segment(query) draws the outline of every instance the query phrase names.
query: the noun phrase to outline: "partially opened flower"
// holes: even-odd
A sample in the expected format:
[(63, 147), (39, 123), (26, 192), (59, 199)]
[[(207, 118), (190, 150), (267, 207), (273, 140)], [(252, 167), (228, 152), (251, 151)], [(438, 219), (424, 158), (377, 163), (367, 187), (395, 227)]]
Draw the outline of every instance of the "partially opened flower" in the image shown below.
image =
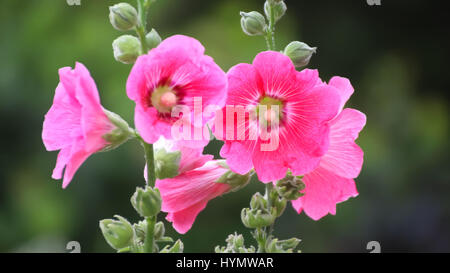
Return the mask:
[[(201, 149), (197, 149), (181, 148), (180, 172), (177, 176), (170, 178), (156, 180), (156, 186), (159, 190), (162, 198), (162, 211), (167, 212), (167, 220), (173, 223), (173, 227), (180, 233), (184, 234), (191, 228), (197, 216), (206, 206), (209, 200), (241, 187), (248, 183), (250, 175), (239, 175), (231, 172), (224, 161), (212, 160), (212, 156), (208, 155), (201, 155)], [(205, 163), (205, 159), (210, 159), (206, 162)]]
[(225, 158), (231, 170), (244, 175), (254, 167), (259, 179), (263, 182), (268, 182), (278, 180), (284, 177), (289, 168), (294, 175), (302, 175), (315, 169), (328, 148), (329, 134), (329, 122), (337, 114), (340, 102), (339, 96), (333, 86), (316, 84), (319, 80), (317, 70), (305, 70), (297, 72), (291, 60), (286, 56), (277, 52), (268, 51), (258, 54), (252, 64), (240, 64), (232, 68), (228, 73), (228, 96), (226, 105), (237, 111), (248, 110), (248, 115), (244, 123), (226, 111), (225, 133), (215, 132), (217, 137), (223, 139), (225, 143), (221, 150), (221, 156)]
[[(206, 114), (205, 110), (209, 104), (223, 107), (226, 97), (226, 90), (227, 82), (225, 74), (211, 57), (204, 55), (204, 47), (196, 40), (187, 36), (177, 35), (166, 39), (156, 48), (138, 58), (129, 76), (127, 83), (127, 96), (136, 103), (135, 114), (135, 123), (138, 131), (144, 140), (149, 143), (155, 143), (161, 135), (168, 139), (175, 139), (172, 135), (172, 126), (182, 118), (183, 122), (181, 124), (193, 127), (200, 128), (200, 135), (194, 136), (195, 128), (189, 133), (185, 143), (190, 146), (195, 147), (206, 145), (208, 140), (204, 138), (202, 128), (213, 116), (213, 110)], [(175, 109), (176, 115), (171, 114)]]
[(127, 140), (132, 133), (125, 121), (113, 113), (106, 110), (101, 106), (98, 92), (94, 81), (85, 66), (80, 63), (76, 63), (75, 68), (65, 67), (59, 70), (60, 81), (56, 89), (53, 104), (45, 117), (43, 125), (42, 138), (45, 146), (48, 151), (60, 150), (57, 160), (56, 166), (53, 171), (52, 178), (61, 180), (64, 168), (63, 188), (67, 187), (79, 167), (90, 155), (104, 149), (113, 148)]
[[(355, 141), (366, 122), (366, 118), (364, 114), (354, 109), (346, 108), (341, 111), (330, 123), (330, 143), (328, 151), (322, 158), (318, 167), (313, 171), (305, 175), (303, 179), (306, 188), (301, 192), (305, 195), (292, 202), (293, 206), (299, 214), (303, 209), (306, 214), (316, 221), (329, 213), (334, 215), (336, 212), (336, 204), (358, 195), (354, 180), (359, 174), (361, 170), (363, 162), (363, 152)], [(348, 79), (337, 77), (333, 77), (328, 84), (337, 88), (341, 97), (341, 109), (354, 91)]]

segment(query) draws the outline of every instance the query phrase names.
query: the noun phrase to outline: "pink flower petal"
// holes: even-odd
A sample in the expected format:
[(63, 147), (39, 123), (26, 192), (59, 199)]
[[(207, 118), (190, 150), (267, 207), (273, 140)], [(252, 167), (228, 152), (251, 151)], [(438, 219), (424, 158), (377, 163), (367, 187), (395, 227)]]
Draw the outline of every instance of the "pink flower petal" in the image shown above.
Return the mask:
[(359, 146), (354, 142), (360, 132), (366, 123), (366, 118), (364, 114), (354, 109), (346, 108), (331, 122), (330, 146), (328, 151), (321, 161), (320, 166), (333, 172), (337, 175), (348, 178), (356, 178), (359, 174), (361, 170), (363, 162), (363, 152)]
[(306, 186), (304, 191), (305, 195), (294, 201), (292, 201), (292, 205), (299, 214), (303, 209), (306, 214), (314, 220), (318, 220), (329, 213), (335, 216), (336, 212), (336, 204), (345, 201), (351, 197), (356, 197), (358, 194), (353, 179), (343, 178), (323, 168), (320, 167), (312, 172), (304, 176), (303, 180)]

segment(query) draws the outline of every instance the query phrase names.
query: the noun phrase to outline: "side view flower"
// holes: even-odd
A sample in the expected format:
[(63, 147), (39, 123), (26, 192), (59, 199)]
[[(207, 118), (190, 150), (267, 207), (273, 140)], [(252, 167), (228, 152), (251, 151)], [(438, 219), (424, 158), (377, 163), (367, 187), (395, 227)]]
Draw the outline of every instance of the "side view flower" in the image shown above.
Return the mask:
[(56, 89), (53, 104), (45, 117), (43, 127), (42, 138), (45, 146), (48, 151), (60, 150), (52, 176), (55, 179), (62, 179), (64, 170), (63, 188), (67, 187), (71, 181), (75, 173), (82, 163), (91, 155), (104, 149), (111, 148), (122, 143), (128, 139), (132, 133), (125, 122), (114, 114), (106, 110), (101, 106), (98, 92), (94, 81), (85, 66), (80, 63), (76, 63), (75, 68), (66, 67), (59, 70), (60, 81)]

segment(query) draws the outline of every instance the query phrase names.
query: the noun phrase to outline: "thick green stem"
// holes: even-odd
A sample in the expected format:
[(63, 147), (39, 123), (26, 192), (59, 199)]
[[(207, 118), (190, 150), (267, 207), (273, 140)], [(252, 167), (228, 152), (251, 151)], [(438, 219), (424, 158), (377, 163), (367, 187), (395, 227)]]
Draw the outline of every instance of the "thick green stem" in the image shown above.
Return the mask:
[(154, 238), (154, 232), (156, 221), (156, 216), (152, 216), (154, 217), (146, 217), (147, 226), (146, 237), (145, 235), (144, 246), (144, 252), (147, 253), (151, 253), (153, 252)]
[[(146, 161), (147, 169), (147, 185), (151, 187), (155, 187), (156, 178), (153, 145), (147, 143), (141, 139), (142, 144), (144, 147)], [(154, 232), (157, 216), (151, 217), (146, 217), (147, 227), (145, 239), (144, 244), (144, 252), (149, 253), (153, 253), (154, 237)]]
[(273, 7), (270, 3), (269, 5), (269, 25), (267, 30), (266, 39), (268, 50), (276, 50), (275, 37), (275, 16)]
[(147, 185), (151, 187), (155, 187), (156, 177), (155, 168), (154, 157), (154, 153), (153, 144), (149, 144), (142, 140), (142, 144), (144, 148), (147, 168)]

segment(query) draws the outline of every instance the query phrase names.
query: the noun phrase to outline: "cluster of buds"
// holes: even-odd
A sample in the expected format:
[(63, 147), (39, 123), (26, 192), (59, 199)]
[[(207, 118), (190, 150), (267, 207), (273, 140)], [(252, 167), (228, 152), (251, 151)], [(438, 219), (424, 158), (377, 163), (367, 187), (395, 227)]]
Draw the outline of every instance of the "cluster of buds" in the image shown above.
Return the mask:
[(264, 6), (264, 10), (266, 18), (260, 13), (256, 11), (246, 12), (240, 12), (241, 18), (241, 26), (244, 33), (250, 36), (266, 35), (268, 31), (271, 31), (269, 27), (279, 21), (285, 14), (287, 9), (286, 5), (283, 1), (267, 0)]
[[(119, 3), (110, 7), (109, 17), (111, 24), (116, 30), (125, 31), (135, 30), (139, 37), (139, 38), (132, 35), (123, 35), (114, 40), (112, 45), (115, 59), (121, 63), (130, 64), (134, 63), (139, 56), (146, 53), (145, 51), (153, 48), (157, 46), (161, 43), (161, 38), (154, 28), (147, 35), (145, 32), (145, 22), (139, 21), (139, 14), (146, 11), (139, 10), (138, 12), (132, 5), (125, 3)], [(147, 0), (148, 5), (151, 1)]]
[(244, 244), (244, 239), (242, 235), (241, 234), (233, 233), (235, 234), (230, 234), (226, 240), (227, 246), (216, 246), (215, 251), (217, 253), (255, 253), (256, 249), (252, 246), (250, 248), (246, 248)]
[[(137, 187), (136, 191), (131, 198), (131, 202), (138, 214), (146, 219), (132, 225), (128, 220), (120, 216), (114, 216), (118, 219), (107, 219), (100, 221), (100, 227), (104, 237), (110, 246), (119, 252), (136, 252), (138, 253), (145, 252), (145, 243), (147, 238), (149, 223), (147, 219), (154, 218), (161, 210), (162, 201), (159, 190), (156, 188), (146, 187), (145, 189)], [(183, 243), (179, 240), (174, 243), (173, 239), (165, 235), (165, 228), (163, 222), (158, 222), (153, 224), (154, 226), (151, 234), (152, 252), (169, 253), (179, 253), (183, 251)], [(160, 249), (159, 244), (165, 244), (164, 248)]]

